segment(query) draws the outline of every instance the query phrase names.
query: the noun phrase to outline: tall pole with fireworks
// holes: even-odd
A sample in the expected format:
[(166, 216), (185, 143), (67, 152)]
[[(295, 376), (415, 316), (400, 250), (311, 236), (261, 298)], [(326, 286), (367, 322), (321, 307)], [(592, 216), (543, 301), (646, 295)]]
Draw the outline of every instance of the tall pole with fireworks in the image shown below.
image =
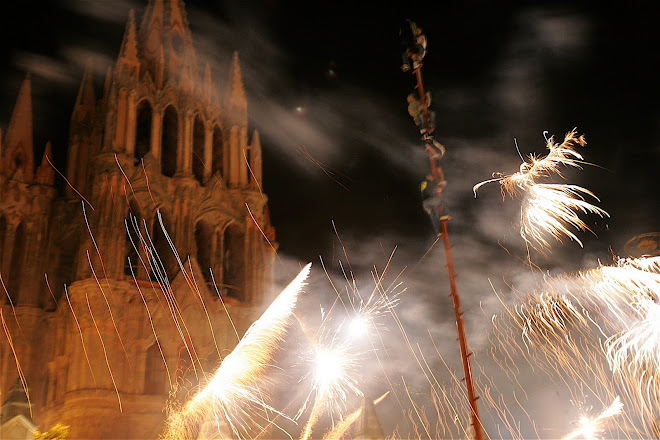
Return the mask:
[(456, 285), (456, 277), (451, 252), (452, 247), (450, 243), (447, 224), (451, 217), (443, 212), (442, 196), (446, 183), (445, 177), (440, 161), (445, 152), (445, 147), (434, 139), (435, 124), (434, 113), (429, 110), (431, 97), (424, 89), (422, 73), (422, 61), (426, 53), (427, 40), (421, 28), (411, 21), (407, 19), (402, 29), (403, 59), (402, 71), (412, 70), (416, 80), (415, 92), (408, 95), (409, 111), (420, 131), (425, 150), (429, 157), (431, 173), (426, 176), (421, 188), (426, 197), (423, 202), (424, 209), (429, 215), (439, 239), (442, 238), (444, 245), (451, 290), (450, 295), (454, 308), (459, 343), (471, 413), (472, 426), (475, 440), (483, 440), (484, 436), (478, 410), (476, 390), (473, 382), (470, 358), (472, 354), (468, 346), (460, 300)]

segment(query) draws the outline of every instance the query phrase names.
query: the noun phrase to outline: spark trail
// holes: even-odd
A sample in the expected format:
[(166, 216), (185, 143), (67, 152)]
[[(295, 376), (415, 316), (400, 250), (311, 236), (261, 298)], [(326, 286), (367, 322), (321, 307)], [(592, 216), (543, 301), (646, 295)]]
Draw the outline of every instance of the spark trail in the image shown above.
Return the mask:
[(576, 150), (577, 146), (587, 145), (584, 135), (577, 136), (577, 131), (574, 129), (566, 134), (562, 143), (555, 143), (552, 136), (547, 141), (548, 156), (540, 157), (531, 154), (521, 165), (519, 172), (509, 175), (504, 175), (476, 184), (473, 188), (475, 195), (480, 187), (491, 182), (500, 182), (502, 195), (523, 199), (520, 214), (520, 236), (530, 245), (541, 252), (550, 247), (549, 237), (561, 242), (565, 236), (581, 245), (584, 246), (573, 230), (592, 232), (583, 220), (579, 217), (579, 213), (588, 214), (595, 214), (601, 217), (610, 217), (606, 211), (586, 201), (587, 196), (600, 201), (591, 191), (576, 185), (538, 182), (555, 175), (563, 178), (561, 167), (565, 167), (581, 169), (583, 158)]
[(280, 294), (262, 315), (248, 330), (234, 350), (225, 358), (209, 383), (180, 410), (169, 414), (162, 439), (176, 440), (197, 438), (202, 422), (212, 422), (219, 429), (223, 423), (227, 424), (233, 435), (245, 439), (248, 428), (259, 424), (255, 419), (257, 413), (266, 413), (274, 410), (264, 401), (263, 392), (257, 384), (257, 380), (268, 365), (285, 334), (300, 292), (309, 273), (311, 264), (308, 264)]
[[(515, 299), (505, 306), (504, 312), (493, 317), (493, 334), (490, 351), (492, 356), (515, 385), (513, 377), (519, 375), (526, 361), (535, 372), (547, 375), (551, 383), (566, 389), (570, 392), (574, 401), (584, 400), (585, 396), (592, 396), (606, 408), (618, 395), (627, 410), (607, 427), (606, 435), (629, 439), (655, 436), (650, 421), (657, 420), (660, 397), (660, 380), (655, 373), (660, 365), (660, 334), (657, 323), (660, 294), (660, 256), (634, 259), (620, 259), (609, 265), (604, 265), (570, 276), (546, 277), (538, 291), (524, 292), (514, 291)], [(509, 415), (502, 415), (503, 419), (510, 420)], [(596, 422), (602, 418), (588, 419)]]

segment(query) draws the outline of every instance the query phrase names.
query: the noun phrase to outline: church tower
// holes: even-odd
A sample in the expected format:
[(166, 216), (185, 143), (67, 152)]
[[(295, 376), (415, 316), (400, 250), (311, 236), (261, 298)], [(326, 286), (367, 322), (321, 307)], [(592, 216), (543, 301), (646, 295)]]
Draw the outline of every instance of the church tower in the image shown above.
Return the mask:
[(16, 359), (20, 359), (21, 373), (30, 379), (29, 387), (32, 391), (44, 388), (46, 379), (42, 366), (47, 362), (48, 342), (43, 338), (44, 328), (48, 327), (53, 308), (44, 279), (44, 267), (48, 266), (49, 256), (47, 250), (50, 238), (50, 218), (56, 193), (54, 185), (54, 172), (48, 163), (52, 156), (51, 144), (46, 145), (43, 156), (37, 159), (39, 166), (35, 168), (31, 82), (29, 74), (22, 83), (6, 132), (0, 135), (0, 309), (4, 336), (0, 338), (0, 390), (5, 397), (15, 384), (27, 385), (19, 379)]
[[(0, 247), (3, 279), (25, 339), (26, 353), (16, 353), (26, 371), (35, 422), (43, 431), (58, 422), (71, 426), (71, 438), (154, 438), (160, 430), (169, 393), (182, 398), (215, 369), (260, 311), (270, 286), (276, 243), (267, 208), (267, 197), (262, 193), (261, 146), (258, 132), (248, 132), (247, 105), (238, 52), (229, 63), (227, 85), (219, 91), (208, 63), (200, 69), (182, 0), (150, 0), (140, 21), (131, 10), (115, 64), (108, 69), (102, 93), (95, 89), (92, 65), (86, 67), (71, 116), (64, 196), (55, 199), (49, 145), (41, 165), (34, 171), (29, 77), (23, 84), (0, 153)], [(1, 348), (2, 391), (12, 384), (18, 374), (6, 343)], [(11, 304), (3, 305), (4, 320), (13, 319)]]

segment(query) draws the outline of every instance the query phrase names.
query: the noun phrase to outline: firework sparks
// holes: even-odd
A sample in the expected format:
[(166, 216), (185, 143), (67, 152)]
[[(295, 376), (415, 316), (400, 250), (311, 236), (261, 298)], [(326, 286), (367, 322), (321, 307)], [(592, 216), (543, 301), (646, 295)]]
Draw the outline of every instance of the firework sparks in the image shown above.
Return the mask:
[(352, 300), (353, 311), (349, 312), (350, 315), (346, 323), (344, 323), (348, 339), (356, 341), (375, 335), (380, 330), (384, 328), (383, 319), (384, 315), (389, 314), (392, 310), (399, 302), (398, 293), (390, 296), (383, 292), (379, 292), (375, 288), (370, 297), (365, 301), (359, 298), (359, 304), (355, 304)]
[(578, 136), (575, 129), (565, 135), (564, 141), (560, 144), (554, 142), (553, 136), (547, 140), (548, 155), (541, 158), (531, 155), (521, 164), (519, 172), (506, 176), (502, 176), (479, 183), (473, 187), (475, 197), (480, 187), (489, 182), (500, 182), (503, 198), (506, 194), (523, 199), (520, 216), (520, 233), (525, 242), (539, 250), (549, 248), (550, 244), (546, 237), (549, 235), (560, 242), (566, 236), (583, 246), (578, 237), (572, 232), (572, 228), (582, 231), (591, 231), (584, 221), (580, 219), (578, 213), (595, 214), (601, 217), (610, 217), (607, 212), (585, 200), (585, 195), (600, 201), (591, 191), (576, 185), (539, 183), (539, 180), (548, 178), (554, 175), (562, 177), (561, 166), (581, 169), (583, 157), (574, 149), (579, 145), (583, 146), (587, 144), (583, 135)]
[(350, 348), (345, 345), (334, 345), (330, 347), (317, 347), (314, 354), (314, 386), (319, 396), (333, 399), (338, 398), (342, 401), (346, 399), (348, 389), (352, 390), (361, 396), (361, 392), (355, 386), (355, 380), (352, 373), (356, 365), (355, 361), (352, 358)]
[(358, 365), (353, 347), (344, 340), (334, 338), (329, 345), (320, 344), (312, 348), (311, 357), (311, 364), (312, 388), (305, 402), (297, 414), (296, 419), (300, 418), (307, 407), (312, 395), (314, 395), (314, 404), (300, 440), (311, 438), (312, 431), (324, 409), (327, 409), (332, 418), (334, 409), (339, 415), (339, 419), (343, 419), (342, 412), (345, 408), (345, 404), (350, 390), (357, 396), (362, 396), (362, 392), (357, 387), (356, 371)]
[(597, 214), (601, 217), (609, 216), (605, 211), (585, 201), (583, 195), (589, 195), (599, 201), (597, 197), (587, 189), (574, 185), (552, 184), (535, 184), (530, 186), (524, 199), (521, 214), (521, 236), (529, 243), (535, 243), (543, 247), (550, 247), (550, 243), (545, 239), (545, 235), (549, 234), (558, 241), (562, 242), (562, 237), (566, 236), (583, 246), (579, 238), (573, 233), (569, 227), (585, 232), (589, 230), (585, 222), (578, 217), (577, 212)]
[[(626, 369), (642, 373), (649, 368), (656, 370), (660, 367), (660, 303), (660, 257), (649, 258), (624, 260), (625, 267), (630, 271), (638, 275), (638, 279), (634, 281), (634, 286), (631, 286), (631, 280), (620, 276), (616, 280), (618, 286), (628, 286), (632, 295), (630, 303), (632, 310), (630, 314), (634, 321), (622, 331), (606, 340), (605, 345), (607, 357), (614, 371), (620, 371)], [(613, 275), (619, 275), (615, 271)]]
[(593, 418), (586, 416), (581, 417), (578, 423), (579, 427), (567, 436), (562, 439), (565, 440), (569, 440), (577, 438), (582, 438), (590, 440), (594, 440), (598, 438), (597, 435), (602, 432), (604, 422), (608, 419), (622, 412), (623, 404), (618, 395), (609, 407), (605, 408), (600, 414)]
[(224, 421), (235, 435), (242, 439), (250, 424), (258, 425), (251, 415), (258, 411), (274, 411), (264, 400), (262, 391), (256, 383), (257, 378), (270, 361), (285, 333), (304, 281), (308, 275), (311, 264), (308, 264), (289, 285), (284, 289), (263, 314), (250, 328), (234, 350), (225, 358), (208, 385), (195, 396), (180, 410), (169, 415), (164, 439), (181, 439), (196, 438), (200, 425), (211, 420), (218, 429)]
[[(521, 355), (533, 369), (537, 369), (565, 385), (577, 402), (585, 391), (594, 396), (605, 406), (617, 396), (613, 404), (596, 417), (586, 416), (578, 422), (580, 426), (566, 438), (594, 438), (613, 428), (623, 438), (636, 438), (655, 435), (647, 421), (658, 419), (657, 403), (660, 399), (660, 379), (654, 373), (660, 364), (660, 330), (656, 322), (660, 319), (660, 256), (634, 259), (619, 259), (613, 265), (602, 266), (571, 276), (545, 278), (542, 292), (524, 293), (524, 299), (515, 301), (513, 306), (505, 306), (505, 312), (493, 319), (497, 340), (493, 342), (493, 357), (510, 378), (518, 375), (520, 362), (513, 354)], [(624, 402), (626, 407), (622, 422), (613, 422), (617, 426), (607, 426), (602, 422), (620, 412)]]
[[(338, 297), (327, 313), (322, 310), (322, 323), (316, 336), (308, 336), (309, 349), (303, 360), (303, 364), (307, 365), (307, 374), (303, 375), (301, 382), (309, 378), (311, 383), (310, 390), (294, 419), (297, 420), (312, 406), (300, 439), (306, 439), (310, 437), (315, 426), (324, 412), (328, 413), (333, 427), (345, 424), (346, 418), (351, 419), (356, 413), (345, 416), (351, 398), (364, 396), (358, 387), (359, 365), (365, 354), (363, 343), (370, 342), (375, 354), (374, 341), (380, 337), (380, 331), (385, 328), (381, 318), (391, 313), (399, 300), (398, 296), (401, 292), (393, 292), (401, 283), (386, 287), (382, 285), (384, 275), (373, 271), (374, 286), (368, 298), (361, 296), (356, 282), (351, 271), (349, 276), (340, 260), (340, 266), (346, 282), (345, 294), (340, 293), (326, 269), (325, 273)], [(341, 302), (348, 315), (338, 312), (335, 306)], [(338, 319), (338, 326), (331, 328), (333, 318)]]
[(363, 315), (357, 315), (350, 320), (348, 327), (350, 335), (354, 338), (361, 338), (369, 333), (370, 325), (369, 319)]

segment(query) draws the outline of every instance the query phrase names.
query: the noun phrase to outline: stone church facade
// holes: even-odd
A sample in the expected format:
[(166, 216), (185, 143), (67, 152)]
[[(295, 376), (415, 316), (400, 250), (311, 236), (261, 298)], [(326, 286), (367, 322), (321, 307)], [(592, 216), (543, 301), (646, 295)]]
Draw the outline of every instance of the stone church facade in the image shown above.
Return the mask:
[(29, 392), (33, 422), (43, 431), (60, 422), (71, 427), (71, 438), (155, 438), (162, 427), (169, 395), (182, 399), (216, 367), (263, 308), (270, 287), (276, 244), (262, 187), (261, 145), (257, 131), (248, 132), (247, 104), (237, 53), (228, 69), (228, 82), (218, 89), (209, 65), (199, 66), (182, 0), (150, 0), (140, 20), (130, 14), (116, 64), (108, 69), (102, 92), (95, 89), (90, 67), (84, 73), (71, 118), (64, 189), (56, 189), (51, 145), (46, 145), (44, 157), (34, 157), (30, 77), (23, 82), (7, 129), (0, 139), (0, 285), (3, 333), (0, 337), (0, 396), (4, 403), (9, 391), (23, 376)]

